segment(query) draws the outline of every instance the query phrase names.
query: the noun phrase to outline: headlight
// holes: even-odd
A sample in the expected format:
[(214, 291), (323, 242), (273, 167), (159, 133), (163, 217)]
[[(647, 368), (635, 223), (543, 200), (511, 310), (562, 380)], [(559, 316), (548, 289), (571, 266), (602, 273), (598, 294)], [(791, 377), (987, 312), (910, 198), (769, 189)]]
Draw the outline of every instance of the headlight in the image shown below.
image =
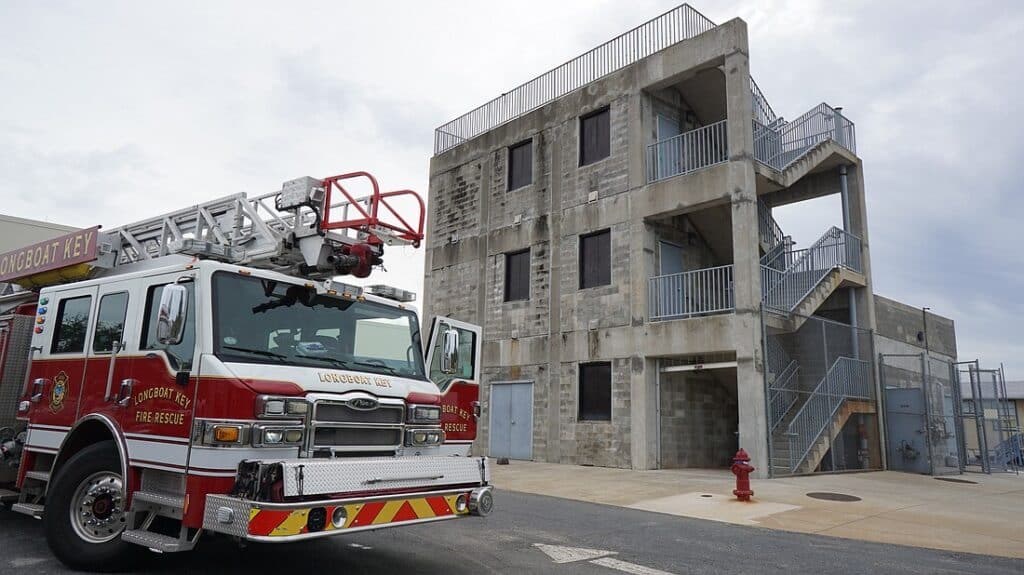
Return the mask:
[(410, 405), (408, 409), (409, 416), (408, 418), (410, 423), (417, 423), (432, 424), (439, 423), (441, 419), (441, 415), (442, 411), (440, 406), (432, 405)]
[(263, 396), (258, 396), (256, 403), (256, 416), (259, 418), (304, 418), (309, 409), (309, 403), (303, 398), (294, 398)]
[(443, 443), (445, 435), (443, 431), (439, 429), (417, 429), (415, 430), (410, 430), (407, 435), (410, 445), (419, 447), (426, 446), (435, 446)]
[(253, 437), (252, 444), (257, 447), (276, 446), (292, 446), (301, 444), (304, 436), (304, 432), (303, 428), (295, 427), (283, 427), (278, 425), (258, 424), (253, 429)]

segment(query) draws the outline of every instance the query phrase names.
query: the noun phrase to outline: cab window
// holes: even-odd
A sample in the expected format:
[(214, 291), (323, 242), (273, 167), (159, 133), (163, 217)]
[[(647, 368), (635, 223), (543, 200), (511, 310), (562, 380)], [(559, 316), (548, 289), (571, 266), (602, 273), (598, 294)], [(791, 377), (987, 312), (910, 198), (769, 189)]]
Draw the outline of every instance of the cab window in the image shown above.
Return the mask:
[(56, 326), (51, 347), (51, 353), (81, 353), (84, 349), (91, 304), (91, 296), (82, 296), (62, 300), (59, 305), (56, 321)]
[(96, 321), (96, 326), (92, 351), (100, 353), (111, 352), (115, 341), (122, 342), (129, 296), (127, 292), (120, 292), (101, 296)]
[(172, 367), (179, 371), (188, 371), (192, 367), (195, 343), (195, 325), (196, 307), (194, 282), (183, 283), (188, 293), (188, 302), (183, 336), (180, 343), (173, 345), (160, 344), (156, 336), (160, 300), (165, 284), (150, 287), (147, 292), (145, 312), (140, 349), (145, 350), (159, 350), (165, 352)]

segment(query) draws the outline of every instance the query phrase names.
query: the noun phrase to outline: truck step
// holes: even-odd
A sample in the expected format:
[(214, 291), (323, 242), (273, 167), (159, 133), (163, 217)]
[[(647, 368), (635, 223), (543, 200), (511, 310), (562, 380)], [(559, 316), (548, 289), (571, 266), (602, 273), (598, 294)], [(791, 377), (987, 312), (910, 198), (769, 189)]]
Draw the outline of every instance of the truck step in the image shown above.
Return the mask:
[(181, 519), (184, 505), (184, 496), (180, 495), (154, 491), (138, 491), (133, 494), (133, 501), (132, 506), (133, 510), (141, 510), (145, 508), (152, 508), (159, 515), (165, 516), (177, 519)]
[(26, 503), (15, 503), (11, 509), (16, 512), (24, 514), (37, 519), (41, 519), (42, 518), (44, 506), (40, 504)]
[(195, 541), (183, 541), (179, 538), (160, 534), (140, 529), (126, 530), (122, 535), (122, 540), (145, 547), (153, 551), (161, 553), (167, 553), (185, 551), (192, 549), (195, 545)]
[(44, 471), (32, 470), (25, 473), (25, 478), (28, 479), (38, 480), (39, 481), (48, 483), (50, 476), (50, 471)]
[(0, 488), (0, 503), (12, 503), (17, 501), (20, 496), (19, 492)]

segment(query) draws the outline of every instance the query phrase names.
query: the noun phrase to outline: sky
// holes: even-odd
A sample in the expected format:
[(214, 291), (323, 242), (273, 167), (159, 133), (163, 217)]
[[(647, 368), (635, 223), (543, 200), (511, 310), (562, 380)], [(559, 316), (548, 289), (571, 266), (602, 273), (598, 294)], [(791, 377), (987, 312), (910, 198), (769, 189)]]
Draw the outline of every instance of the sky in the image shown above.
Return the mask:
[[(107, 229), (235, 192), (267, 193), (296, 176), (320, 177), (356, 170), (373, 172), (385, 189), (414, 189), (426, 195), (434, 127), (677, 5), (653, 0), (519, 1), (513, 5), (460, 0), (441, 2), (36, 2), (7, 0), (0, 7), (0, 213), (83, 227), (101, 224)], [(751, 72), (778, 114), (792, 119), (822, 101), (840, 107), (856, 123), (858, 152), (864, 163), (875, 292), (955, 319), (960, 359), (979, 359), (989, 367), (1005, 362), (1008, 379), (1024, 379), (1024, 248), (1019, 227), (1024, 219), (1024, 176), (1016, 164), (1024, 155), (1024, 138), (1019, 138), (1024, 15), (1012, 2), (698, 1), (692, 5), (718, 24), (738, 16), (749, 24)], [(804, 248), (841, 219), (837, 197), (776, 210), (782, 228)], [(422, 291), (423, 251), (401, 247), (386, 254), (387, 271), (369, 279)]]

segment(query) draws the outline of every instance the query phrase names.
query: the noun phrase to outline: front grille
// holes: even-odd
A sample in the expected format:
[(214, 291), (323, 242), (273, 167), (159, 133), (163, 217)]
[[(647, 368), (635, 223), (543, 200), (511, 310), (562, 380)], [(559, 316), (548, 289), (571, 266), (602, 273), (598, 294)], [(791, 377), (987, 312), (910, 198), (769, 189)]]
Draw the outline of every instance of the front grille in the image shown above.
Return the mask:
[(367, 411), (354, 409), (343, 403), (319, 402), (316, 407), (315, 420), (319, 422), (344, 423), (367, 423), (390, 424), (402, 424), (404, 416), (403, 408), (399, 406), (381, 406), (376, 409)]
[(314, 436), (314, 444), (319, 447), (347, 447), (370, 446), (376, 447), (385, 446), (397, 446), (401, 443), (402, 430), (397, 428), (371, 428), (365, 427), (355, 428), (321, 427), (316, 429)]
[(335, 400), (319, 400), (314, 406), (312, 421), (312, 450), (329, 449), (337, 455), (349, 452), (356, 453), (390, 451), (402, 448), (405, 412), (404, 405), (397, 401), (384, 400), (375, 410), (360, 410), (352, 408), (343, 401)]

